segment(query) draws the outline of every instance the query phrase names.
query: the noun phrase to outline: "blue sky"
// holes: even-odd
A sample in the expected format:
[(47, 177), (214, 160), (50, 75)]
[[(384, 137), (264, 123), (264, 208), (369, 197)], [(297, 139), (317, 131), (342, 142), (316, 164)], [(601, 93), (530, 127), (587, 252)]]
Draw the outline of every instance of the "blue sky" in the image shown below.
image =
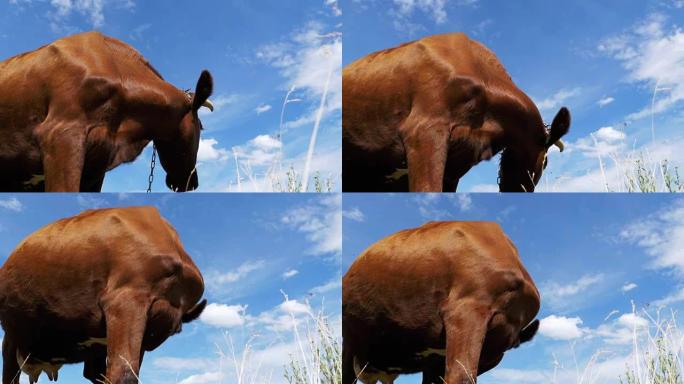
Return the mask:
[[(341, 251), (341, 200), (339, 195), (256, 194), (197, 194), (180, 197), (170, 194), (39, 195), (26, 194), (0, 196), (0, 264), (20, 241), (35, 230), (60, 218), (74, 215), (87, 208), (142, 205), (155, 205), (177, 230), (186, 249), (202, 272), (205, 279), (205, 296), (210, 303), (201, 318), (185, 327), (182, 333), (171, 338), (158, 349), (145, 355), (141, 378), (145, 384), (164, 383), (201, 384), (237, 381), (233, 367), (230, 343), (231, 337), (238, 357), (250, 342), (251, 353), (246, 370), (253, 382), (283, 383), (282, 366), (288, 362), (288, 353), (296, 353), (292, 327), (294, 320), (303, 336), (312, 321), (308, 312), (317, 313), (322, 309), (328, 317), (336, 335), (340, 337), (340, 286), (339, 263)], [(64, 367), (60, 372), (60, 382), (82, 382), (82, 365)], [(219, 359), (218, 348), (226, 355), (226, 359)], [(40, 382), (48, 382), (44, 375)]]
[[(532, 0), (521, 2), (470, 0), (345, 0), (340, 3), (344, 11), (344, 66), (369, 53), (428, 35), (451, 32), (465, 32), (494, 51), (519, 87), (534, 99), (548, 123), (562, 105), (569, 107), (573, 117), (570, 133), (565, 138), (567, 151), (559, 155), (556, 149), (550, 156), (549, 165), (538, 189), (544, 191), (620, 191), (625, 189), (625, 173), (634, 167), (635, 159), (642, 155), (650, 168), (663, 159), (678, 165), (684, 164), (684, 152), (678, 150), (683, 142), (681, 128), (684, 124), (684, 21), (684, 3), (680, 0), (650, 0), (626, 2), (615, 0), (589, 1), (562, 1)], [(495, 189), (497, 161), (479, 164), (459, 184), (459, 191), (490, 191)], [(654, 128), (656, 141), (652, 141), (651, 106), (656, 85)]]
[[(300, 177), (304, 171), (305, 157), (329, 73), (331, 74), (310, 169), (311, 176), (318, 171), (323, 179), (331, 179), (336, 190), (340, 189), (341, 82), (339, 73), (341, 61), (340, 12), (335, 0), (299, 0), (295, 2), (270, 0), (246, 0), (182, 2), (169, 6), (166, 1), (110, 0), (1, 0), (0, 5), (0, 60), (35, 49), (60, 37), (94, 29), (129, 43), (141, 52), (167, 80), (181, 89), (194, 88), (202, 69), (209, 69), (214, 76), (215, 88), (212, 100), (217, 107), (214, 113), (201, 112), (204, 128), (199, 156), (200, 191), (272, 191), (274, 179), (286, 184), (286, 171), (292, 166)], [(135, 163), (121, 167), (108, 174), (103, 191), (140, 191), (145, 189), (151, 152), (149, 147)], [(285, 110), (281, 144), (276, 138), (280, 125), (281, 110), (287, 93), (294, 86)], [(154, 186), (154, 191), (166, 191), (163, 172), (159, 169)], [(235, 153), (237, 157), (241, 181), (238, 187)], [(273, 176), (266, 175), (271, 167)]]
[[(516, 245), (524, 264), (532, 276), (542, 295), (542, 306), (538, 318), (542, 320), (541, 330), (533, 341), (507, 353), (501, 364), (492, 371), (480, 377), (481, 383), (568, 383), (581, 382), (576, 375), (575, 357), (581, 374), (595, 353), (601, 352), (589, 370), (591, 378), (585, 378), (584, 383), (618, 383), (618, 375), (624, 375), (626, 361), (630, 359), (632, 329), (635, 323), (641, 336), (650, 322), (641, 309), (648, 307), (650, 315), (655, 315), (655, 308), (665, 308), (662, 315), (684, 308), (684, 255), (681, 251), (684, 241), (684, 200), (676, 195), (570, 194), (503, 195), (477, 194), (464, 195), (406, 194), (369, 195), (347, 194), (344, 198), (343, 271), (347, 270), (352, 261), (367, 247), (382, 238), (402, 229), (417, 227), (430, 220), (476, 220), (497, 221)], [(397, 384), (420, 383), (419, 376), (402, 376)], [(557, 381), (553, 381), (554, 361), (559, 363), (556, 374)], [(636, 307), (637, 315), (632, 314), (632, 301)]]

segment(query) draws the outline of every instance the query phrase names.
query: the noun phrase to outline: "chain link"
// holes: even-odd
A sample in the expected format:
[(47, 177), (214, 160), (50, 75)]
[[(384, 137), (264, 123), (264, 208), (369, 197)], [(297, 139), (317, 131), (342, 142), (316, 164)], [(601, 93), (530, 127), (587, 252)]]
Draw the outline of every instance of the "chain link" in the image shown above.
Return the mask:
[(150, 169), (150, 173), (148, 179), (148, 184), (147, 193), (151, 193), (152, 191), (152, 186), (154, 178), (154, 169), (156, 165), (156, 146), (153, 142), (153, 151), (151, 161)]

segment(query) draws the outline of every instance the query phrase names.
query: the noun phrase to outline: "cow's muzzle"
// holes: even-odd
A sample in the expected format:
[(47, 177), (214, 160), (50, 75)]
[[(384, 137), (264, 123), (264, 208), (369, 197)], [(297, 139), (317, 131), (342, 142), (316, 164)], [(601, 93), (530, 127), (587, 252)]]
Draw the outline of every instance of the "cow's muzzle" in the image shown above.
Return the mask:
[(167, 173), (166, 180), (166, 184), (168, 188), (175, 192), (180, 192), (193, 191), (197, 189), (199, 184), (198, 181), (198, 176), (196, 170), (193, 169), (189, 176), (180, 178), (173, 177)]

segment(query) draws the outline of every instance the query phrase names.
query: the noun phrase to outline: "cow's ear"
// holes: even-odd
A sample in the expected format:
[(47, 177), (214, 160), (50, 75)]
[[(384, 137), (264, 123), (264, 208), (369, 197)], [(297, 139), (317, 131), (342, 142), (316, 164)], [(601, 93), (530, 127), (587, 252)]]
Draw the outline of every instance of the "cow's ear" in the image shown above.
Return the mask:
[(519, 336), (519, 340), (521, 344), (529, 341), (534, 337), (538, 330), (540, 325), (540, 321), (536, 318), (533, 322), (528, 325), (522, 330), (521, 331)]
[(571, 120), (570, 112), (566, 107), (562, 107), (554, 118), (549, 134), (547, 141), (547, 148), (556, 143), (569, 131)]
[(203, 70), (198, 80), (194, 94), (192, 102), (192, 106), (193, 110), (197, 111), (200, 107), (205, 106), (213, 111), (213, 107), (208, 99), (213, 92), (213, 79), (211, 75), (208, 70)]
[(186, 313), (182, 315), (182, 319), (181, 319), (183, 323), (188, 323), (198, 318), (201, 314), (205, 308), (207, 304), (207, 300), (203, 299), (202, 301), (197, 304), (187, 312)]

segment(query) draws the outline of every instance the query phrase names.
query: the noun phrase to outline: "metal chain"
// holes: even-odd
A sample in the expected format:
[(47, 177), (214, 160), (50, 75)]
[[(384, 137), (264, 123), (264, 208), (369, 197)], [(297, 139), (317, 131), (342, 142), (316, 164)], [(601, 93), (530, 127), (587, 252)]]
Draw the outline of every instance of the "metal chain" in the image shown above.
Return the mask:
[(148, 184), (147, 193), (151, 193), (152, 191), (152, 186), (154, 178), (154, 169), (156, 165), (156, 146), (153, 142), (153, 152), (151, 160), (150, 171), (150, 173), (148, 179)]

